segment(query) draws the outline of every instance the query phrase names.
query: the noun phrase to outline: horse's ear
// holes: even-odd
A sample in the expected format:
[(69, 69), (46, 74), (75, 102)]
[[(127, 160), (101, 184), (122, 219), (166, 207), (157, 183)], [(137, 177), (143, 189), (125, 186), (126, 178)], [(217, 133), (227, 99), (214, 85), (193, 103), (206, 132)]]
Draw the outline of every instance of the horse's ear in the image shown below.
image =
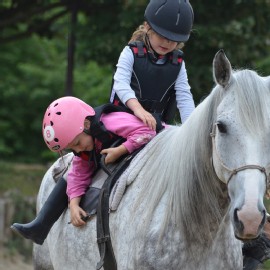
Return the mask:
[(213, 61), (213, 74), (215, 82), (223, 87), (225, 87), (229, 84), (231, 77), (232, 70), (230, 62), (226, 56), (223, 50), (221, 48), (216, 54)]

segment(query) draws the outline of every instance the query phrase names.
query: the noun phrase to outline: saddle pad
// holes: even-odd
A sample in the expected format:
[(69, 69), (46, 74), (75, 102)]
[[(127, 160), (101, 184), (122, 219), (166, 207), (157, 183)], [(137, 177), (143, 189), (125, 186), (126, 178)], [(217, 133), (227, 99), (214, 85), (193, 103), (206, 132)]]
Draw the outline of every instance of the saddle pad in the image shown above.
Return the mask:
[[(72, 162), (74, 155), (73, 153), (69, 153), (61, 157), (56, 161), (52, 170), (52, 175), (56, 183), (63, 176), (66, 180), (68, 172), (72, 166)], [(117, 210), (117, 208), (123, 196), (127, 186), (127, 177), (122, 177), (124, 173), (125, 175), (126, 170), (122, 175), (117, 181), (111, 193), (109, 202), (110, 204), (110, 209), (113, 211)], [(95, 174), (92, 180), (92, 184), (89, 186), (97, 189), (101, 189), (105, 181), (108, 177), (108, 175), (104, 170), (100, 169), (95, 173)], [(114, 164), (110, 164), (106, 166), (108, 167), (107, 168), (112, 171), (116, 165)], [(130, 184), (129, 182), (128, 185)]]
[(67, 179), (67, 175), (68, 171), (70, 168), (72, 164), (72, 162), (74, 155), (73, 153), (69, 153), (65, 155), (57, 159), (57, 160), (54, 164), (53, 168), (52, 169), (52, 176), (56, 183), (61, 177)]

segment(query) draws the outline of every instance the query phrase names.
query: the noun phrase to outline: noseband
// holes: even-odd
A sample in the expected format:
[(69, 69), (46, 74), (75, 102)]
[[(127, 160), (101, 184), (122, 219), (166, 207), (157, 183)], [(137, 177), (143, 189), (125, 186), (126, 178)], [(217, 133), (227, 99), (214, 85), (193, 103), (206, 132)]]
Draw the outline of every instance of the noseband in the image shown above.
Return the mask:
[(229, 172), (229, 176), (226, 182), (220, 179), (223, 182), (228, 185), (233, 176), (237, 174), (239, 172), (248, 169), (255, 169), (260, 171), (265, 175), (266, 187), (268, 191), (266, 192), (269, 192), (270, 172), (270, 163), (268, 166), (264, 167), (257, 165), (252, 164), (246, 165), (233, 169), (227, 167), (222, 160), (217, 150), (215, 140), (216, 132), (216, 128), (217, 124), (214, 124), (211, 132), (210, 135), (212, 139), (212, 144), (213, 150), (218, 158), (222, 167), (227, 171)]

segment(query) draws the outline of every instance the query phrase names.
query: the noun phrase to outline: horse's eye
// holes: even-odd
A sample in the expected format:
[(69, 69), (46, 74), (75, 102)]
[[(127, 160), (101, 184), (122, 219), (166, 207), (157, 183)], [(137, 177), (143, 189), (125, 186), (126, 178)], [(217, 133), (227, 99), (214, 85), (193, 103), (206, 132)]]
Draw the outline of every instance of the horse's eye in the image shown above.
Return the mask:
[(217, 126), (220, 133), (226, 133), (227, 132), (226, 125), (225, 124), (221, 122), (217, 122)]

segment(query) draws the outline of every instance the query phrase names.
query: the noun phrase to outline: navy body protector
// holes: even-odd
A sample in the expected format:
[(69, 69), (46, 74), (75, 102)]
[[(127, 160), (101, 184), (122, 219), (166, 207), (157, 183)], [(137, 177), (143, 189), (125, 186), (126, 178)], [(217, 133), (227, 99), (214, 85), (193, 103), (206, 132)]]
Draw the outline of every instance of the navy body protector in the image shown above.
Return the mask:
[(110, 104), (105, 104), (94, 108), (95, 112), (95, 116), (88, 116), (87, 119), (91, 122), (90, 127), (88, 130), (84, 129), (84, 132), (92, 137), (94, 141), (94, 148), (90, 153), (91, 156), (88, 157), (89, 162), (94, 161), (96, 169), (100, 168), (99, 167), (100, 162), (101, 154), (100, 155), (101, 150), (108, 148), (117, 140), (121, 138), (115, 134), (107, 130), (106, 128), (100, 119), (102, 114), (107, 114), (113, 112), (125, 112), (129, 113), (131, 112), (127, 109), (123, 107), (116, 106), (112, 104), (108, 103)]
[[(130, 87), (134, 90), (136, 97), (145, 110), (149, 111), (151, 113), (159, 114), (162, 121), (167, 122), (171, 121), (174, 118), (176, 110), (176, 101), (174, 85), (180, 71), (182, 64), (184, 53), (180, 50), (176, 50), (164, 56), (164, 64), (156, 63), (159, 59), (152, 53), (147, 51), (147, 49), (143, 42), (134, 42), (128, 44), (133, 53), (134, 61)], [(123, 105), (116, 93), (113, 102), (116, 105)]]

